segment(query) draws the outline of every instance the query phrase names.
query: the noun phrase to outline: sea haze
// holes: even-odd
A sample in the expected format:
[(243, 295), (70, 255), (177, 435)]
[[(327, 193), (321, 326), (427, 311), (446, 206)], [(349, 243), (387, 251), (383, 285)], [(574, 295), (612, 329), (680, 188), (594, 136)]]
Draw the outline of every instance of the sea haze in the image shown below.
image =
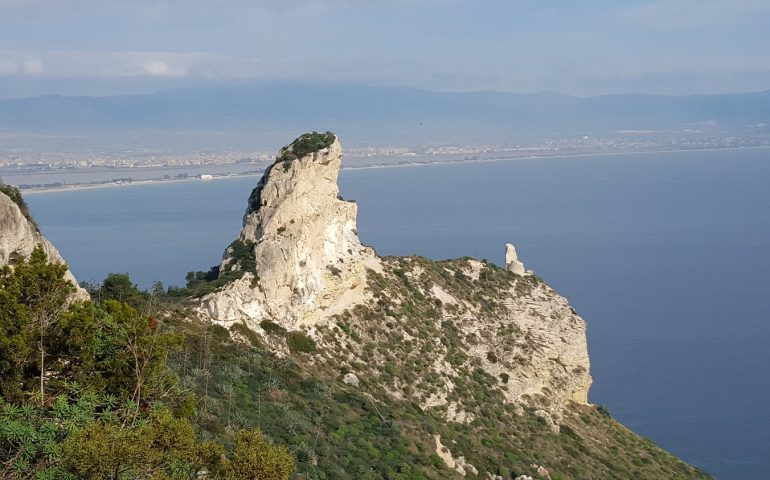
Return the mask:
[[(359, 234), (381, 254), (417, 254), (439, 259), (469, 255), (501, 263), (506, 242), (514, 242), (525, 264), (567, 297), (586, 320), (594, 381), (590, 401), (607, 405), (614, 416), (635, 431), (720, 478), (765, 479), (770, 468), (770, 348), (770, 252), (770, 150), (736, 150), (518, 160), (481, 163), (342, 171), (341, 195), (359, 202)], [(222, 251), (237, 235), (248, 195), (256, 177), (214, 181), (139, 186), (30, 195), (27, 199), (46, 236), (57, 245), (79, 280), (100, 280), (109, 272), (127, 272), (145, 288), (155, 280), (181, 285), (188, 270), (204, 270), (218, 262)]]

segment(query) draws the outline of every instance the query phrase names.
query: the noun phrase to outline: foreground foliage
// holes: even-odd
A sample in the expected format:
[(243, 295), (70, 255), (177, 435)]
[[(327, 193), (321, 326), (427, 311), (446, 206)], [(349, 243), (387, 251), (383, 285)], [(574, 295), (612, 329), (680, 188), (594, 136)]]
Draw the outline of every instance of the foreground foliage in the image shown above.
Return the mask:
[[(0, 478), (79, 479), (416, 479), (461, 478), (437, 454), (434, 436), (439, 435), (454, 457), (463, 456), (484, 478), (487, 472), (507, 480), (523, 474), (538, 477), (534, 466), (547, 465), (551, 479), (709, 478), (615, 422), (604, 408), (573, 405), (565, 415), (558, 435), (531, 410), (519, 411), (499, 398), (500, 380), (484, 374), (462, 358), (451, 323), (437, 321), (436, 305), (418, 294), (422, 288), (416, 278), (405, 275), (406, 264), (397, 263), (392, 271), (370, 276), (370, 288), (379, 299), (412, 294), (414, 302), (397, 306), (383, 303), (385, 309), (402, 308), (411, 325), (388, 324), (378, 311), (357, 309), (314, 338), (264, 320), (258, 333), (239, 323), (227, 328), (198, 321), (179, 296), (165, 294), (158, 306), (160, 288), (141, 293), (125, 274), (112, 274), (99, 286), (90, 286), (94, 302), (67, 303), (72, 287), (63, 282), (64, 266), (49, 263), (39, 248), (28, 258), (0, 272)], [(467, 363), (467, 376), (455, 387), (467, 407), (478, 414), (468, 422), (447, 421), (442, 408), (424, 408), (404, 395), (394, 396), (390, 385), (407, 383), (432, 353), (411, 350), (398, 339), (398, 329), (414, 330), (415, 338), (441, 338), (461, 371)], [(457, 271), (454, 263), (416, 259), (425, 275), (455, 295), (475, 296), (496, 282), (510, 286), (511, 276), (489, 265), (476, 285)], [(383, 355), (382, 365), (353, 364), (361, 382), (355, 386), (340, 381), (351, 367), (337, 340), (356, 343), (373, 358)], [(500, 307), (489, 303), (487, 315)]]
[[(231, 429), (217, 441), (203, 438), (195, 427), (198, 399), (178, 382), (176, 375), (168, 366), (171, 357), (183, 348), (185, 337), (156, 318), (148, 293), (138, 291), (125, 274), (110, 275), (95, 293), (100, 302), (70, 302), (74, 287), (64, 280), (65, 265), (48, 263), (44, 251), (38, 247), (28, 259), (22, 259), (13, 267), (0, 267), (0, 478), (75, 479), (195, 479), (287, 479), (294, 468), (294, 459), (286, 448), (274, 445), (257, 429)], [(144, 303), (144, 312), (134, 308)]]

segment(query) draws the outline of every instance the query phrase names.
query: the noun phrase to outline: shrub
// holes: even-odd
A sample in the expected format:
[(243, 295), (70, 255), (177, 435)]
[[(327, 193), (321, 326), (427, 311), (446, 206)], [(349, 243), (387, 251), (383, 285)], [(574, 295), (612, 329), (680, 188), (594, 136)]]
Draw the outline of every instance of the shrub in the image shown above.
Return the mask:
[(244, 336), (250, 343), (254, 347), (260, 348), (262, 345), (258, 335), (252, 330), (242, 323), (235, 323), (230, 327), (230, 331), (237, 333)]
[(316, 349), (316, 345), (313, 339), (300, 332), (290, 332), (287, 337), (287, 343), (291, 352), (296, 353), (313, 353)]
[(224, 327), (218, 324), (214, 324), (211, 331), (213, 336), (217, 339), (221, 341), (228, 340), (230, 339), (230, 334), (228, 330)]
[(260, 327), (266, 332), (270, 334), (285, 334), (287, 330), (276, 323), (269, 320), (264, 320), (260, 322)]
[(250, 241), (243, 242), (239, 240), (234, 240), (227, 249), (230, 251), (233, 262), (231, 264), (232, 266), (239, 265), (241, 271), (256, 272), (256, 258), (254, 252), (254, 243)]
[[(282, 162), (290, 162), (314, 152), (321, 150), (330, 146), (334, 141), (336, 137), (332, 132), (318, 133), (320, 132), (313, 132), (304, 134), (299, 137), (290, 144), (282, 149), (277, 157), (277, 161)], [(287, 169), (285, 163), (283, 169)]]
[[(250, 212), (258, 211), (261, 206), (261, 193), (264, 187), (263, 179), (256, 186), (251, 193), (248, 202)], [(265, 171), (265, 175), (269, 174), (269, 169)]]

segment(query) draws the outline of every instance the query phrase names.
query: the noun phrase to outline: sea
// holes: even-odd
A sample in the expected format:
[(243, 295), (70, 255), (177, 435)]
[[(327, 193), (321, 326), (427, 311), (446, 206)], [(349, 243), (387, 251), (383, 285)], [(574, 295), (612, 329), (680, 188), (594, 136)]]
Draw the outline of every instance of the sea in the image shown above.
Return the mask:
[[(631, 429), (720, 479), (767, 479), (770, 475), (770, 149), (736, 149), (726, 150), (518, 159), (456, 164), (342, 170), (340, 180), (341, 195), (358, 203), (358, 229), (361, 239), (383, 255), (421, 255), (437, 259), (470, 255), (502, 265), (506, 241), (514, 243), (523, 262), (570, 300), (587, 325), (593, 383), (589, 401), (607, 406), (612, 415)], [(100, 282), (108, 272), (127, 272), (140, 286), (183, 284), (185, 273), (217, 264), (225, 247), (238, 235), (248, 195), (259, 177), (242, 177), (230, 179), (43, 193), (26, 198), (45, 235), (58, 247), (79, 280)]]

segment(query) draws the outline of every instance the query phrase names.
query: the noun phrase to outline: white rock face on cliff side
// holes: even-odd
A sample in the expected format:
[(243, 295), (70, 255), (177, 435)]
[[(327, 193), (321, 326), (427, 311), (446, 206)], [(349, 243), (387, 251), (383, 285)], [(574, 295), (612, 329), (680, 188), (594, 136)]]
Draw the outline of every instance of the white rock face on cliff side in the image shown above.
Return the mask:
[[(241, 276), (200, 300), (200, 316), (227, 327), (239, 321), (262, 335), (270, 335), (259, 326), (266, 319), (290, 330), (305, 329), (321, 350), (346, 353), (333, 361), (340, 370), (352, 372), (342, 380), (379, 378), (379, 367), (396, 358), (406, 370), (419, 363), (422, 367), (410, 371), (408, 385), (394, 376), (392, 382), (379, 385), (390, 395), (400, 398), (412, 397), (423, 408), (445, 408), (448, 421), (471, 422), (475, 414), (454, 389), (469, 382), (462, 362), (474, 365), (496, 382), (503, 402), (531, 406), (541, 411), (548, 425), (557, 432), (563, 409), (569, 402), (586, 403), (591, 381), (584, 322), (561, 296), (524, 268), (511, 244), (507, 247), (506, 270), (469, 258), (438, 262), (418, 257), (377, 257), (372, 249), (361, 244), (356, 233), (356, 204), (338, 199), (337, 179), (342, 153), (338, 139), (332, 138), (323, 149), (296, 158), (283, 150), (252, 192), (238, 239), (225, 251), (218, 275)], [(317, 328), (330, 322), (344, 322), (356, 335), (334, 328)]]
[(506, 246), (505, 265), (506, 270), (510, 271), (516, 274), (521, 275), (525, 274), (525, 268), (522, 262), (518, 260), (516, 250), (513, 244), (507, 242)]
[[(47, 255), (49, 262), (55, 262), (66, 263), (56, 249), (39, 231), (36, 226), (25, 217), (20, 209), (7, 195), (0, 193), (0, 265), (14, 265), (19, 259), (28, 257), (37, 245), (41, 245)], [(88, 295), (83, 289), (79, 287), (77, 281), (68, 269), (64, 277), (77, 288), (75, 297), (79, 299), (87, 299)]]
[[(253, 249), (256, 265), (256, 276), (250, 272), (221, 290), (203, 298), (201, 312), (215, 322), (227, 324), (241, 320), (254, 329), (264, 318), (290, 329), (314, 324), (361, 302), (366, 295), (366, 268), (379, 269), (379, 260), (372, 249), (361, 244), (356, 231), (357, 204), (338, 198), (337, 180), (342, 158), (342, 148), (336, 136), (328, 147), (292, 160), (280, 160), (283, 150), (278, 159), (265, 173), (251, 196), (238, 240)], [(225, 252), (220, 272), (239, 267), (231, 247)]]

